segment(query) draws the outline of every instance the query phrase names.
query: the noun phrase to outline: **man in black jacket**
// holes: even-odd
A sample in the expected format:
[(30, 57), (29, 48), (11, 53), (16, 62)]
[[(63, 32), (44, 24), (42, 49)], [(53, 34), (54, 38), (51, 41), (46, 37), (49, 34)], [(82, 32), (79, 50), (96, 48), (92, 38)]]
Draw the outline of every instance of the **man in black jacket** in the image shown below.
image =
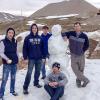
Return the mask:
[(16, 77), (17, 65), (18, 61), (17, 48), (17, 42), (14, 37), (15, 37), (15, 30), (12, 28), (8, 28), (7, 30), (5, 39), (1, 40), (0, 45), (0, 49), (1, 47), (0, 51), (0, 55), (2, 59), (3, 63), (3, 73), (1, 86), (0, 91), (0, 99), (4, 100), (3, 99), (4, 94), (5, 90), (5, 88), (8, 78), (10, 72), (11, 75), (11, 80), (10, 89), (10, 93), (15, 96), (19, 95), (15, 92), (15, 81)]
[[(83, 72), (84, 73), (85, 62), (85, 58), (84, 54), (85, 52), (89, 47), (89, 41), (87, 35), (82, 32), (81, 31), (81, 24), (78, 22), (77, 21), (74, 25), (74, 30), (76, 31), (71, 31), (63, 33), (62, 35), (65, 40), (68, 39), (69, 39), (69, 46), (71, 54), (71, 65), (72, 69), (75, 74), (77, 78), (76, 81), (77, 86), (80, 87), (86, 87), (86, 86), (89, 82), (88, 78), (84, 76)], [(82, 83), (83, 81), (83, 85)]]

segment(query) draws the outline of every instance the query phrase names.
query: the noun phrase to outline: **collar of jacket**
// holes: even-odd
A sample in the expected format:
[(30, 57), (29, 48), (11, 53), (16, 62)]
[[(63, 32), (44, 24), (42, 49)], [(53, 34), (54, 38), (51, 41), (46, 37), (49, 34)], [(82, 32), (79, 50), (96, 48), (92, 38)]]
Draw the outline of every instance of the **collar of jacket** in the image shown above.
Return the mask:
[(14, 42), (15, 40), (15, 38), (13, 36), (12, 41), (8, 39), (8, 37), (6, 35), (5, 40), (6, 40), (10, 42)]

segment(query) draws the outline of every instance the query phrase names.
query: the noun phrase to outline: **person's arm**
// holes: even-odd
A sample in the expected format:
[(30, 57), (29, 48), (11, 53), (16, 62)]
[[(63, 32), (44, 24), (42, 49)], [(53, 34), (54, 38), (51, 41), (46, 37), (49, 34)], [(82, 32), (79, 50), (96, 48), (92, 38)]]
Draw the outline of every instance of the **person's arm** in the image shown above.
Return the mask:
[(52, 33), (49, 33), (49, 39), (52, 35)]
[(6, 61), (10, 60), (4, 53), (5, 47), (3, 41), (0, 42), (0, 46), (1, 50), (0, 48), (0, 54), (1, 58), (5, 59)]
[(49, 85), (50, 81), (51, 83), (50, 78), (50, 73), (45, 79), (44, 81), (45, 85)]
[(62, 37), (67, 37), (69, 39), (71, 33), (69, 32), (71, 31), (62, 33)]
[(28, 51), (28, 42), (27, 38), (25, 38), (23, 46), (23, 59), (26, 60), (27, 60), (28, 54), (27, 55)]
[(67, 41), (67, 38), (68, 40), (70, 36), (70, 32), (65, 32), (61, 34), (64, 40)]
[(42, 59), (44, 59), (45, 61), (46, 57), (44, 49), (45, 43), (44, 45), (43, 40), (41, 36), (41, 47)]
[(18, 58), (19, 58), (18, 47), (18, 43), (16, 39), (15, 41), (17, 44), (17, 52), (16, 50), (17, 54)]
[(85, 40), (83, 48), (84, 53), (89, 47), (89, 40), (86, 34), (85, 36)]
[(65, 74), (61, 73), (63, 74), (61, 74), (62, 80), (58, 82), (58, 85), (60, 86), (64, 86), (68, 83), (67, 76), (66, 78)]

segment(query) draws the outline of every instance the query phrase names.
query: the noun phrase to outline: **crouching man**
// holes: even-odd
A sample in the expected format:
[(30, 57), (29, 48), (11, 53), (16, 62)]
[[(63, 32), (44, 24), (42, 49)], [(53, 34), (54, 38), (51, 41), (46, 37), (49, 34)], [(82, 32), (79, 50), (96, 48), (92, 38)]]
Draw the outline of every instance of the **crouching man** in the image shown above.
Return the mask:
[(63, 96), (64, 92), (64, 88), (67, 82), (68, 82), (67, 78), (64, 73), (63, 74), (60, 70), (60, 64), (56, 62), (52, 65), (52, 72), (48, 75), (44, 81), (45, 83), (44, 88), (50, 96), (52, 98), (49, 100), (59, 100), (59, 98)]

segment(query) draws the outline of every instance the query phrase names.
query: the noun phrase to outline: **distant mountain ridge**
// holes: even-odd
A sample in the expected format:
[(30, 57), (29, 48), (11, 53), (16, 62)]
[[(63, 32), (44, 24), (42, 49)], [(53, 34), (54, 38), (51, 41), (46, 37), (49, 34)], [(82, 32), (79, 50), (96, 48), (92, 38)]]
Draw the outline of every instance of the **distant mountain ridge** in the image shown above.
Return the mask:
[(21, 16), (16, 16), (8, 13), (0, 12), (0, 22), (13, 21), (21, 20), (25, 17)]
[(98, 12), (98, 9), (91, 4), (84, 0), (64, 0), (64, 1), (56, 3), (53, 3), (49, 4), (41, 9), (40, 9), (31, 15), (30, 18), (39, 17), (52, 16), (59, 15), (57, 16), (62, 15), (75, 14), (79, 14), (79, 16), (83, 16), (83, 17), (88, 15), (89, 14), (93, 14)]

